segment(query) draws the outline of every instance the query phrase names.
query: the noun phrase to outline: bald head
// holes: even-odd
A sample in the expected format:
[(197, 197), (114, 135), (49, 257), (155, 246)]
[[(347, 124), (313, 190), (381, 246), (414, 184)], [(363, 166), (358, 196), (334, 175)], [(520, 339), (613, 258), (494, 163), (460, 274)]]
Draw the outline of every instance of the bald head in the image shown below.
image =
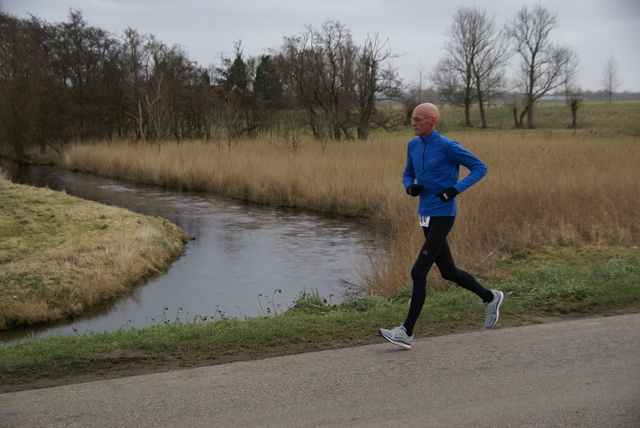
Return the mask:
[(439, 112), (437, 108), (434, 104), (430, 103), (422, 103), (417, 106), (414, 110), (414, 115), (415, 117), (415, 113), (422, 114), (424, 117), (431, 116), (438, 118), (439, 118)]
[(425, 137), (432, 133), (435, 128), (439, 118), (439, 112), (436, 106), (430, 103), (424, 103), (419, 105), (413, 110), (412, 119), (412, 124), (414, 128), (415, 135)]

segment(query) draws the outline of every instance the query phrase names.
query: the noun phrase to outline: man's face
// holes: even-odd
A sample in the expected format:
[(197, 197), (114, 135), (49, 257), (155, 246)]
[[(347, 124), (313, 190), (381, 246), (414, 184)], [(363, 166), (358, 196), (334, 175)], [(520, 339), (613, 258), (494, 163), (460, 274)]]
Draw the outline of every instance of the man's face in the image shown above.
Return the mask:
[(425, 110), (420, 111), (417, 109), (414, 110), (411, 118), (411, 122), (416, 136), (426, 137), (433, 131), (434, 127), (434, 117), (429, 115)]

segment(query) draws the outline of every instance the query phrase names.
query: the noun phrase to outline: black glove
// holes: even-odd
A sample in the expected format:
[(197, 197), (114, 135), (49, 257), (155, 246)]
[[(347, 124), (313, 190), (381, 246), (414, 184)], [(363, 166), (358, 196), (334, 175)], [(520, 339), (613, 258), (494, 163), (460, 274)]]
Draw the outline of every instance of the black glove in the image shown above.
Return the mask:
[(412, 184), (411, 185), (407, 186), (406, 191), (408, 195), (415, 197), (415, 196), (419, 196), (424, 188), (424, 185)]
[(458, 191), (453, 187), (450, 187), (436, 194), (436, 196), (441, 198), (443, 201), (448, 202), (452, 201), (455, 196), (458, 195)]

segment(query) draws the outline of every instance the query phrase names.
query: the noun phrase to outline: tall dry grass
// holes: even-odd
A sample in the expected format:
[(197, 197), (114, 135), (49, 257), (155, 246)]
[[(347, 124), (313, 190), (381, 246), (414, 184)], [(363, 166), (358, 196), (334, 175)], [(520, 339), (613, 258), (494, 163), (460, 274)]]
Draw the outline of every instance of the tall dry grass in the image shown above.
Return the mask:
[[(371, 292), (387, 296), (409, 281), (409, 271), (422, 241), (422, 235), (416, 221), (416, 200), (405, 195), (401, 182), (408, 137), (392, 137), (366, 142), (333, 143), (324, 148), (309, 142), (295, 152), (265, 141), (242, 141), (229, 150), (204, 141), (175, 143), (164, 143), (160, 146), (136, 143), (106, 143), (74, 146), (65, 152), (62, 163), (65, 167), (117, 178), (178, 188), (200, 190), (258, 202), (371, 218), (384, 234), (384, 259), (362, 276), (363, 286)], [(556, 134), (464, 132), (459, 135), (461, 143), (488, 164), (489, 175), (458, 198), (459, 215), (449, 240), (457, 262), (463, 268), (477, 273), (489, 266), (488, 262), (506, 253), (552, 245), (618, 244), (637, 245), (640, 240), (640, 230), (636, 220), (640, 205), (637, 197), (639, 148), (636, 138), (601, 138)]]
[(388, 191), (384, 186), (401, 187), (398, 181), (387, 179), (391, 175), (399, 176), (404, 165), (403, 155), (397, 156), (398, 145), (381, 142), (329, 144), (323, 151), (319, 145), (309, 144), (295, 152), (260, 140), (239, 142), (230, 149), (202, 141), (175, 143), (164, 143), (160, 146), (148, 144), (112, 143), (73, 146), (64, 153), (61, 166), (87, 172), (139, 182), (150, 183), (169, 187), (214, 192), (226, 196), (282, 206), (300, 207), (352, 216), (364, 215), (376, 208), (378, 199)]

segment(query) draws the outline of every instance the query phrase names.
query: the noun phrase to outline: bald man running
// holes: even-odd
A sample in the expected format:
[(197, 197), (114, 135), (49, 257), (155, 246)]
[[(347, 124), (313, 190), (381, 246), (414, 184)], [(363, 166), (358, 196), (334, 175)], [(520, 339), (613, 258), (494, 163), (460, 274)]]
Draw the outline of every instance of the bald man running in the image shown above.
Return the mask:
[[(442, 277), (476, 294), (482, 301), (485, 307), (485, 328), (492, 328), (498, 322), (499, 310), (505, 295), (499, 290), (488, 290), (478, 283), (472, 275), (456, 267), (447, 240), (447, 236), (453, 226), (457, 212), (456, 207), (456, 196), (466, 190), (486, 175), (487, 169), (483, 162), (458, 143), (440, 135), (435, 129), (440, 115), (436, 106), (429, 103), (419, 104), (414, 110), (411, 119), (416, 137), (408, 143), (406, 167), (403, 176), (403, 183), (407, 193), (414, 197), (419, 196), (418, 214), (425, 240), (410, 274), (413, 282), (412, 296), (407, 316), (403, 324), (391, 330), (380, 329), (379, 334), (389, 342), (407, 349), (411, 347), (413, 340), (413, 330), (426, 298), (426, 278), (433, 264), (437, 265)], [(469, 170), (469, 174), (462, 180), (458, 181), (461, 164)]]

